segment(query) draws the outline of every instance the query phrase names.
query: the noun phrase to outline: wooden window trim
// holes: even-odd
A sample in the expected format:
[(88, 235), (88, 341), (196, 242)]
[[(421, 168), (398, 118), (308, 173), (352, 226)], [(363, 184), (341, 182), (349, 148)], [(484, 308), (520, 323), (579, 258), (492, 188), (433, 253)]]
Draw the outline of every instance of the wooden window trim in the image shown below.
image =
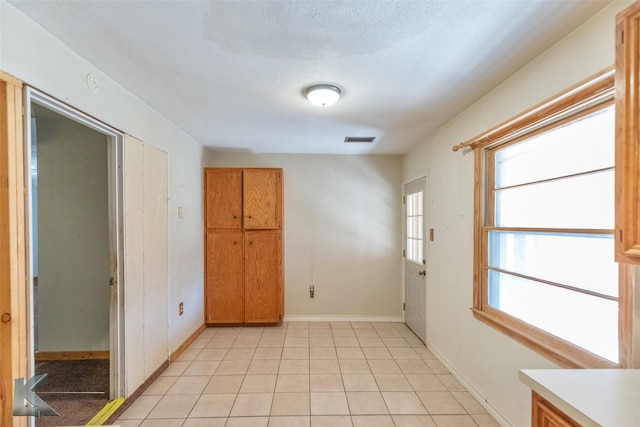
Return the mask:
[(619, 368), (617, 364), (587, 351), (559, 338), (555, 337), (540, 329), (519, 320), (505, 313), (488, 306), (482, 310), (473, 308), (473, 314), (475, 318), (494, 328), (565, 368)]
[[(562, 92), (545, 100), (531, 108), (466, 141), (452, 147), (453, 151), (466, 148), (476, 149), (495, 145), (515, 138), (524, 133), (529, 134), (551, 122), (556, 123), (560, 118), (574, 114), (578, 110), (574, 106), (579, 103), (586, 106), (598, 104), (601, 100), (611, 98), (614, 93), (615, 68), (611, 66), (600, 72), (593, 75)], [(585, 90), (590, 90), (590, 95), (585, 97)]]
[[(474, 148), (474, 282), (472, 311), (475, 318), (500, 331), (565, 368), (609, 368), (628, 367), (632, 362), (631, 339), (633, 305), (627, 300), (632, 299), (631, 278), (624, 266), (619, 266), (619, 363), (612, 362), (507, 314), (488, 305), (486, 276), (488, 231), (497, 227), (487, 225), (486, 219), (493, 219), (494, 206), (486, 195), (490, 177), (494, 170), (493, 153), (497, 149), (557, 126), (613, 104), (614, 91), (614, 70), (610, 67), (554, 97), (546, 100), (521, 114), (458, 146)], [(573, 232), (595, 231), (599, 233), (613, 230), (590, 230), (568, 229)], [(521, 231), (534, 231), (522, 227)], [(534, 229), (542, 232), (546, 229)]]
[(618, 262), (640, 264), (640, 193), (640, 129), (640, 3), (637, 2), (616, 17), (616, 71), (615, 75), (616, 97), (616, 179), (616, 224), (615, 255)]

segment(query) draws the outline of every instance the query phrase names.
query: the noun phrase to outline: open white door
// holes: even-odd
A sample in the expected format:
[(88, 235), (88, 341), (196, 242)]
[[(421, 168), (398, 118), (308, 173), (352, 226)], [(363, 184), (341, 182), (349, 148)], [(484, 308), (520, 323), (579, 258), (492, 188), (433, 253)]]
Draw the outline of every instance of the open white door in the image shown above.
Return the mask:
[(426, 177), (405, 185), (405, 257), (404, 261), (405, 281), (405, 323), (422, 341), (426, 342), (426, 225)]

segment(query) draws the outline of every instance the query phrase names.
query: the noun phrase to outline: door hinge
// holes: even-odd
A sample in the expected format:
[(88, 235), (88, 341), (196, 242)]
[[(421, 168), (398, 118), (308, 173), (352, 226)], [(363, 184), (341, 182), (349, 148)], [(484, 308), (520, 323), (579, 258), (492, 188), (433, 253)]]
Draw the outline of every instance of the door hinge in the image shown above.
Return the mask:
[(403, 311), (406, 311), (406, 304), (407, 303), (403, 302)]
[(110, 277), (109, 280), (109, 286), (113, 286), (115, 283), (115, 279), (112, 277)]
[(621, 38), (620, 43), (623, 44), (624, 44), (624, 35), (625, 35), (624, 31), (625, 30), (621, 31)]
[(403, 204), (406, 204), (406, 196), (403, 196), (402, 201)]
[(402, 254), (403, 258), (406, 258), (406, 250), (403, 249)]
[(619, 241), (622, 242), (623, 240), (623, 231), (621, 228), (619, 231)]

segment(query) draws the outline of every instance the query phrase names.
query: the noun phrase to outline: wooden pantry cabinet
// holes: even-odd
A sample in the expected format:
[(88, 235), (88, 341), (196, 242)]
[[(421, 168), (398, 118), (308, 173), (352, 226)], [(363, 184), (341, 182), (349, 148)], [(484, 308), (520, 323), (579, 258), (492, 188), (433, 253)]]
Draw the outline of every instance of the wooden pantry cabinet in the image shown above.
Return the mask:
[(281, 169), (205, 168), (205, 320), (207, 324), (276, 323), (282, 322), (284, 311), (283, 261), (283, 185)]

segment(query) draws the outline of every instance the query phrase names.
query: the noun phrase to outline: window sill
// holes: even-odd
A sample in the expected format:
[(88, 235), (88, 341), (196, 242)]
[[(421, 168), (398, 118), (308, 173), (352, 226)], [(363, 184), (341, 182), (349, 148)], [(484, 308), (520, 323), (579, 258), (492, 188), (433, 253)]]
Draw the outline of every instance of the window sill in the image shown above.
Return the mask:
[(512, 338), (564, 368), (620, 368), (620, 365), (605, 359), (569, 343), (497, 310), (488, 307), (483, 310), (471, 308), (475, 318)]

